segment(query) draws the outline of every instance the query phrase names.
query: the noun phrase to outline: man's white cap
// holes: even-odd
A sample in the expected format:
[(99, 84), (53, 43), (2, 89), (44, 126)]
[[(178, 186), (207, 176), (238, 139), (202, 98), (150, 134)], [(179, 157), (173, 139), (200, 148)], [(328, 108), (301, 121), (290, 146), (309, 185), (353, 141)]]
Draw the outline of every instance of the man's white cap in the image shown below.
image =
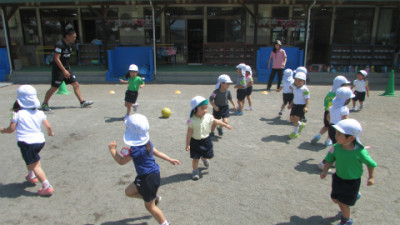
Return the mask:
[(131, 64), (129, 67), (129, 71), (136, 71), (137, 73), (138, 69), (138, 66), (134, 64)]
[(33, 86), (29, 85), (21, 85), (17, 90), (17, 101), (21, 108), (31, 109), (35, 108), (39, 108), (40, 104), (40, 102), (37, 97), (37, 93), (35, 88)]
[(298, 67), (294, 72), (295, 73), (302, 72), (306, 74), (306, 76), (308, 72), (306, 68), (301, 66), (302, 67)]
[(355, 96), (352, 91), (349, 87), (341, 87), (336, 90), (336, 96), (332, 101), (332, 106), (337, 107), (339, 107), (344, 106), (345, 102), (349, 99), (352, 98), (356, 97)]
[(365, 78), (368, 74), (366, 70), (361, 70), (357, 72), (361, 74), (362, 74)]
[(283, 73), (283, 80), (288, 81), (292, 81), (293, 79), (293, 71), (290, 69), (285, 69)]
[(221, 83), (232, 83), (234, 82), (230, 79), (229, 75), (223, 74), (219, 76), (218, 79), (218, 83), (216, 85), (216, 89), (218, 89), (219, 88)]
[(340, 76), (336, 76), (333, 81), (333, 85), (331, 91), (332, 92), (336, 92), (338, 88), (339, 88), (343, 85), (345, 84), (349, 84), (351, 83), (347, 78), (342, 75), (338, 75)]
[(337, 124), (333, 125), (334, 128), (341, 133), (348, 135), (355, 136), (358, 143), (359, 142), (361, 144), (359, 137), (362, 132), (362, 128), (360, 123), (357, 120), (353, 119), (346, 119), (339, 121)]
[(126, 145), (133, 146), (141, 146), (146, 144), (149, 140), (149, 134), (148, 132), (149, 128), (149, 124), (147, 119), (144, 115), (135, 113), (137, 114), (130, 115), (126, 121), (125, 122), (126, 127), (127, 127), (123, 138)]
[(297, 72), (295, 76), (296, 79), (300, 79), (306, 81), (306, 74), (303, 72)]

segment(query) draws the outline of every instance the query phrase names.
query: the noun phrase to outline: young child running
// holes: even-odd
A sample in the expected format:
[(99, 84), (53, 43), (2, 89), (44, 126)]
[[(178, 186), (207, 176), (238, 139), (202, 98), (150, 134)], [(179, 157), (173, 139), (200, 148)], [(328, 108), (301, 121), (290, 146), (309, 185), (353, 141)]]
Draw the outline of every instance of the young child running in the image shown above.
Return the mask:
[(160, 225), (169, 225), (169, 223), (164, 216), (162, 211), (158, 207), (161, 197), (156, 194), (160, 185), (160, 173), (159, 166), (155, 161), (154, 155), (169, 162), (173, 165), (178, 165), (180, 164), (179, 160), (170, 158), (170, 157), (156, 149), (151, 142), (148, 131), (149, 129), (149, 124), (147, 118), (143, 115), (136, 113), (137, 114), (130, 115), (125, 122), (126, 128), (124, 136), (124, 143), (130, 147), (129, 150), (125, 149), (121, 151), (122, 156), (116, 152), (117, 145), (115, 140), (109, 143), (109, 151), (116, 162), (121, 165), (124, 165), (133, 160), (137, 175), (133, 183), (129, 184), (124, 191), (127, 196), (144, 200), (145, 207), (157, 221)]
[(378, 164), (372, 159), (367, 151), (361, 143), (359, 137), (362, 131), (360, 123), (353, 119), (345, 119), (333, 126), (337, 132), (335, 134), (337, 142), (330, 150), (325, 158), (326, 163), (320, 175), (321, 180), (325, 178), (331, 165), (336, 161), (336, 172), (332, 176), (332, 186), (331, 197), (332, 201), (338, 205), (342, 214), (339, 225), (353, 225), (353, 220), (351, 213), (350, 206), (354, 206), (358, 198), (362, 174), (363, 174), (363, 164), (367, 165), (369, 175), (367, 185), (370, 186), (374, 184), (374, 169)]
[[(224, 123), (228, 124), (229, 112), (229, 108), (228, 99), (229, 101), (233, 105), (235, 112), (236, 110), (236, 106), (233, 100), (232, 101), (232, 96), (229, 90), (228, 89), (230, 84), (233, 83), (229, 76), (225, 74), (223, 74), (218, 77), (218, 82), (216, 85), (216, 91), (215, 89), (209, 98), (210, 105), (213, 107), (213, 115), (215, 119), (221, 119)], [(218, 135), (222, 137), (223, 133), (222, 127), (217, 127), (214, 123), (211, 128), (210, 138), (211, 137), (212, 139), (215, 135), (214, 133), (216, 126), (218, 131)]]
[(131, 64), (129, 67), (129, 70), (125, 77), (129, 80), (128, 81), (121, 79), (120, 80), (121, 83), (129, 83), (128, 88), (125, 94), (125, 106), (127, 109), (126, 116), (125, 114), (124, 120), (126, 120), (129, 116), (130, 115), (132, 106), (134, 107), (134, 111), (136, 111), (139, 104), (137, 103), (136, 103), (138, 96), (138, 92), (139, 88), (143, 88), (145, 86), (144, 82), (140, 76), (138, 76), (138, 68), (135, 64)]
[[(297, 70), (294, 70), (294, 74), (299, 73), (297, 72), (302, 72), (306, 75), (306, 79), (305, 84), (308, 84), (310, 81), (308, 74), (308, 70), (305, 67), (301, 66), (295, 69)], [(302, 117), (300, 121), (303, 122), (307, 122), (307, 120), (304, 114), (303, 119)]]
[(359, 101), (360, 107), (359, 105), (359, 110), (362, 110), (364, 106), (364, 104), (365, 96), (369, 97), (369, 83), (366, 78), (368, 74), (367, 71), (363, 70), (359, 70), (357, 74), (357, 79), (353, 81), (353, 86), (351, 87), (355, 89), (354, 94), (356, 95), (355, 96), (352, 100), (353, 106), (352, 110), (355, 111), (356, 111), (356, 102)]
[(246, 92), (246, 96), (248, 103), (249, 107), (245, 110), (249, 110), (251, 111), (253, 110), (251, 96), (253, 88), (254, 81), (252, 75), (252, 70), (250, 66), (248, 65), (247, 64), (245, 68), (246, 74), (246, 87), (247, 85)]
[(294, 97), (292, 104), (290, 104), (288, 108), (291, 109), (290, 117), (290, 121), (292, 122), (294, 126), (294, 130), (289, 136), (290, 140), (291, 139), (297, 138), (302, 130), (305, 126), (305, 122), (300, 122), (301, 118), (303, 118), (305, 114), (308, 110), (309, 105), (310, 93), (308, 88), (305, 84), (306, 78), (306, 74), (302, 72), (298, 72), (295, 76), (295, 80), (293, 85), (292, 86), (293, 93)]
[(52, 187), (47, 179), (46, 175), (41, 166), (40, 158), (39, 154), (45, 144), (45, 137), (41, 130), (42, 123), (47, 128), (48, 136), (54, 136), (52, 128), (43, 111), (38, 110), (40, 103), (37, 97), (37, 93), (35, 88), (29, 85), (21, 85), (17, 91), (17, 100), (14, 104), (13, 108), (14, 112), (10, 124), (8, 128), (0, 128), (1, 133), (12, 133), (16, 130), (17, 143), (28, 170), (28, 174), (24, 178), (32, 184), (36, 184), (38, 180), (42, 183), (42, 188), (38, 190), (37, 194), (43, 196), (50, 195), (54, 192), (54, 188)]
[[(337, 142), (335, 137), (336, 131), (333, 125), (335, 125), (336, 124), (342, 120), (350, 118), (349, 117), (349, 110), (346, 106), (350, 101), (350, 99), (355, 96), (354, 95), (349, 87), (342, 87), (336, 90), (336, 96), (332, 101), (332, 105), (329, 109), (329, 117), (330, 125), (328, 129), (328, 133), (329, 137), (332, 141), (333, 145)], [(321, 163), (320, 161), (319, 167), (321, 170), (324, 166), (325, 162), (324, 159)]]
[(243, 115), (243, 111), (244, 103), (246, 96), (247, 92), (246, 73), (246, 66), (243, 62), (236, 67), (237, 69), (238, 76), (237, 83), (234, 87), (236, 90), (237, 88), (237, 97), (238, 107), (236, 112), (235, 115)]
[[(325, 97), (324, 101), (325, 113), (324, 111), (323, 121), (324, 125), (320, 130), (318, 134), (311, 140), (311, 144), (316, 144), (320, 139), (322, 135), (328, 131), (330, 125), (329, 120), (329, 109), (332, 105), (332, 100), (335, 98), (337, 89), (345, 85), (350, 84), (350, 80), (349, 82), (345, 76), (339, 75), (334, 78), (332, 87)], [(325, 146), (333, 145), (332, 144), (332, 142), (328, 135), (325, 141)]]
[(294, 82), (293, 75), (293, 71), (290, 69), (286, 69), (283, 74), (283, 78), (279, 89), (276, 90), (277, 93), (283, 89), (283, 103), (281, 106), (281, 108), (278, 114), (280, 118), (282, 115), (285, 107), (287, 104), (289, 109), (289, 105), (292, 103), (294, 96), (292, 87)]
[(197, 181), (200, 177), (200, 172), (198, 168), (200, 157), (205, 167), (208, 168), (210, 164), (209, 159), (213, 158), (214, 154), (213, 148), (213, 144), (209, 135), (211, 130), (212, 125), (217, 125), (225, 127), (230, 130), (233, 128), (228, 124), (224, 123), (223, 121), (214, 119), (211, 114), (207, 113), (209, 100), (203, 97), (199, 96), (195, 96), (191, 101), (191, 109), (189, 118), (191, 118), (187, 121), (188, 127), (186, 138), (186, 151), (190, 151), (190, 157), (193, 159), (192, 164), (193, 171), (192, 172), (192, 179)]

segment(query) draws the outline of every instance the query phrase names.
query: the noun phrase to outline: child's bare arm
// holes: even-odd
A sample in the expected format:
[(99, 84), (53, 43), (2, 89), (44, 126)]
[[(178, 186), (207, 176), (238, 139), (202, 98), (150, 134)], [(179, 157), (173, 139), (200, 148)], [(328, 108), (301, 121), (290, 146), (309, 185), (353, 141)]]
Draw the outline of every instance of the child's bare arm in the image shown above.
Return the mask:
[(368, 98), (369, 96), (369, 85), (366, 85), (366, 92)]
[(190, 151), (190, 141), (193, 133), (193, 129), (189, 127), (188, 126), (186, 141), (186, 151)]
[(110, 142), (108, 146), (111, 154), (114, 159), (119, 165), (123, 165), (127, 163), (132, 160), (132, 157), (128, 155), (128, 156), (123, 157), (119, 155), (116, 151), (116, 149), (117, 145), (115, 140), (111, 142)]
[(237, 110), (236, 105), (234, 101), (231, 99), (229, 99), (230, 103), (233, 105), (235, 113)]
[(306, 104), (304, 108), (304, 112), (307, 113), (308, 111), (309, 104), (310, 100), (308, 99), (306, 99)]
[(45, 120), (43, 120), (42, 124), (43, 122), (43, 124), (46, 128), (48, 132), (49, 137), (50, 136), (54, 136), (54, 133), (50, 124), (47, 119)]
[(153, 151), (154, 155), (160, 158), (169, 162), (173, 165), (180, 165), (180, 161), (176, 159), (171, 158), (167, 155), (164, 153), (159, 151), (155, 148), (153, 146)]
[(0, 128), (1, 133), (13, 133), (16, 129), (16, 124), (15, 122), (11, 122), (8, 128)]
[(118, 80), (122, 83), (130, 83), (128, 81), (121, 79)]
[(368, 167), (369, 178), (368, 179), (367, 185), (369, 186), (374, 185), (374, 168), (372, 168)]
[(218, 111), (219, 110), (218, 106), (216, 106), (214, 102), (210, 100), (209, 102), (211, 106), (212, 106), (215, 111)]
[(276, 92), (278, 92), (282, 90), (283, 88), (281, 85), (279, 89), (276, 89)]
[(224, 122), (221, 120), (219, 120), (215, 119), (213, 123), (217, 125), (219, 125), (225, 127), (230, 130), (232, 130), (232, 127), (228, 124)]
[(331, 167), (332, 164), (327, 162), (326, 161), (323, 169), (323, 170), (320, 175), (320, 178), (323, 179), (325, 178), (328, 172), (330, 167)]
[(144, 83), (139, 86), (141, 88), (142, 88), (146, 85)]

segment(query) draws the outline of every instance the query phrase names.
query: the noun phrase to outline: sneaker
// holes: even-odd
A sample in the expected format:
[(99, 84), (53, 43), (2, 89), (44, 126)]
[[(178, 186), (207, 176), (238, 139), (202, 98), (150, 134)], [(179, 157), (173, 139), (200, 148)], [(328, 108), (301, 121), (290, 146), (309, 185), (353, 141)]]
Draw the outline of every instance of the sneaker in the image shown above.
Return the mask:
[(193, 170), (192, 173), (192, 179), (194, 180), (198, 180), (200, 177), (200, 173), (198, 169), (197, 170)]
[(244, 112), (237, 110), (239, 111), (236, 111), (235, 115), (239, 115), (239, 116), (244, 114), (242, 113)]
[(208, 168), (210, 165), (210, 161), (208, 159), (204, 159), (202, 156), (201, 159), (205, 167)]
[(290, 139), (294, 139), (300, 136), (298, 135), (300, 134), (292, 132), (289, 136)]
[(209, 135), (210, 138), (214, 138), (215, 137), (215, 133), (213, 132), (212, 131)]
[(82, 109), (83, 108), (84, 108), (93, 104), (95, 102), (91, 101), (84, 101), (80, 104)]
[(359, 191), (357, 195), (357, 199), (358, 201), (361, 197), (361, 193)]
[(354, 221), (353, 222), (353, 218), (350, 218), (350, 219), (346, 221), (345, 218), (344, 219), (341, 215), (341, 221), (337, 224), (340, 225), (353, 225)]
[(316, 135), (311, 141), (311, 144), (316, 144), (320, 139), (321, 135), (320, 134)]
[(324, 144), (326, 147), (332, 145), (332, 140), (331, 139), (327, 139)]
[(362, 104), (359, 106), (359, 110), (362, 110), (363, 109), (363, 105), (365, 104)]
[(125, 122), (129, 117), (129, 115), (125, 115), (123, 119)]
[(52, 194), (54, 191), (53, 187), (50, 185), (48, 187), (44, 189), (44, 188), (38, 190), (37, 194), (41, 196), (47, 196), (52, 195)]
[(321, 161), (318, 165), (318, 168), (321, 170), (323, 170), (325, 165), (324, 162)]
[(46, 111), (51, 111), (51, 108), (47, 105), (49, 104), (43, 103), (41, 106), (41, 110)]
[(253, 110), (252, 106), (249, 106), (247, 109), (247, 110), (252, 111)]
[(303, 122), (301, 126), (299, 127), (299, 131), (297, 132), (301, 133), (301, 132), (306, 125), (307, 124)]
[(162, 198), (162, 197), (157, 195), (155, 200), (155, 204), (156, 206), (161, 202)]
[(277, 114), (280, 116), (282, 116), (283, 112), (281, 111)]
[(38, 182), (38, 178), (37, 180), (36, 176), (32, 178), (30, 178), (28, 174), (27, 176), (26, 174), (25, 179), (32, 184), (36, 184)]
[(133, 108), (134, 112), (136, 112), (139, 105), (139, 103), (135, 103), (134, 105), (133, 103)]
[(221, 136), (223, 135), (223, 131), (221, 127), (217, 127), (218, 135)]
[(356, 111), (357, 110), (355, 106), (354, 108), (353, 106), (352, 111)]

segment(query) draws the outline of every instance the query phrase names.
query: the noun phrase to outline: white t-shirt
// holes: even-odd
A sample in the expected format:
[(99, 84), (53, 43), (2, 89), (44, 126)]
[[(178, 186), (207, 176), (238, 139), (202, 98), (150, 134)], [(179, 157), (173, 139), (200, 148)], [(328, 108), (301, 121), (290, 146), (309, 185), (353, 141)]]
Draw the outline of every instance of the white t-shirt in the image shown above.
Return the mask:
[(361, 80), (356, 79), (356, 80), (353, 81), (353, 84), (355, 88), (355, 91), (360, 92), (366, 92), (366, 87), (368, 84), (368, 83), (365, 79)]
[(41, 130), (41, 126), (43, 121), (47, 118), (43, 111), (38, 110), (22, 109), (17, 112), (13, 114), (12, 122), (16, 123), (16, 133), (17, 141), (24, 142), (28, 144), (41, 143), (45, 142), (44, 134)]
[(292, 86), (294, 82), (293, 80), (289, 81), (285, 80), (282, 80), (281, 85), (283, 88), (283, 93), (287, 94), (288, 93), (293, 93), (293, 91), (290, 87)]
[(330, 123), (332, 124), (336, 124), (341, 121), (343, 116), (348, 116), (350, 112), (348, 108), (345, 106), (341, 106), (343, 107), (331, 107), (329, 108), (330, 116)]
[(299, 88), (293, 82), (292, 88), (294, 96), (293, 103), (293, 104), (300, 105), (305, 105), (306, 103), (306, 99), (309, 99), (310, 97), (310, 93), (306, 85), (305, 84)]

